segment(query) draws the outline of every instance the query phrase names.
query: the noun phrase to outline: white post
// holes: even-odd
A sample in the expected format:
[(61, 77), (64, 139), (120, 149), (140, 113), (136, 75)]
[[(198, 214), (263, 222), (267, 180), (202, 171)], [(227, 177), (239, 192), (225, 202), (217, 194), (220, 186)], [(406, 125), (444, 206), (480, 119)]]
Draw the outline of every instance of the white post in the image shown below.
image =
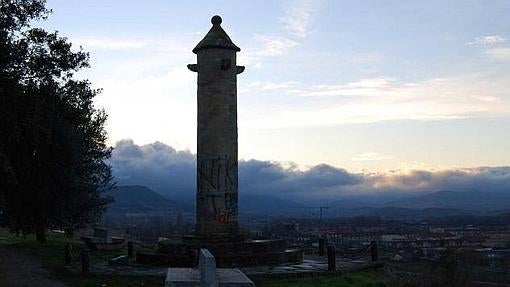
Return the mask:
[(199, 258), (199, 267), (201, 286), (206, 287), (218, 287), (218, 281), (216, 271), (216, 264), (214, 256), (210, 252), (209, 250), (205, 249), (200, 249)]

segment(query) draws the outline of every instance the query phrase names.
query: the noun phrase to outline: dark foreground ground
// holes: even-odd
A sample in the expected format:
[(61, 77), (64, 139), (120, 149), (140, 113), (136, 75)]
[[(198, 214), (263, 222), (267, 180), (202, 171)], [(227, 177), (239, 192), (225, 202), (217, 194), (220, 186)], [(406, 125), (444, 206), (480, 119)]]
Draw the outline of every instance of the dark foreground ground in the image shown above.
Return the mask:
[[(64, 267), (64, 246), (69, 242), (78, 247), (80, 242), (66, 239), (58, 235), (50, 236), (47, 244), (41, 245), (37, 243), (33, 237), (18, 237), (8, 233), (5, 229), (0, 229), (0, 287), (7, 287), (13, 286), (20, 287), (96, 287), (114, 287), (118, 286), (127, 287), (143, 286), (148, 287), (164, 287), (164, 279), (160, 277), (140, 276), (120, 276), (115, 274), (105, 275), (92, 275), (84, 276), (79, 273), (76, 266), (76, 270), (72, 271)], [(378, 275), (369, 273), (353, 273), (339, 276), (327, 277), (318, 277), (290, 280), (277, 280), (261, 282), (257, 282), (257, 287), (285, 287), (289, 286), (306, 287), (371, 287), (397, 286), (393, 283)], [(91, 259), (93, 263), (121, 254), (110, 253), (94, 254)]]
[(0, 248), (0, 286), (41, 287), (45, 286), (50, 287), (65, 287), (66, 285), (50, 276), (48, 270), (44, 269), (40, 261), (27, 250), (5, 247), (6, 246)]

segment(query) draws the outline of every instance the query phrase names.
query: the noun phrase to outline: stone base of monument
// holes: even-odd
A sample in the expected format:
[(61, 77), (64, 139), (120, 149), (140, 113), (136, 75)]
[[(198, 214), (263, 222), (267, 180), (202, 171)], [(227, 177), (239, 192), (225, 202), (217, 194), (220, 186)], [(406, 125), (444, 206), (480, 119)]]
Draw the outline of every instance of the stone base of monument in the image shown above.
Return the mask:
[(254, 287), (255, 285), (245, 274), (238, 269), (234, 269), (216, 268), (215, 257), (206, 249), (200, 249), (199, 254), (198, 264), (197, 268), (168, 268), (167, 275), (165, 281), (165, 287), (195, 287), (246, 287)]
[(158, 250), (154, 252), (138, 252), (136, 259), (137, 263), (156, 266), (161, 265), (176, 267), (191, 267), (196, 265), (198, 250), (204, 248), (209, 250), (215, 256), (218, 267), (234, 267), (257, 266), (276, 265), (286, 263), (300, 263), (303, 259), (303, 254), (301, 249), (288, 248), (285, 240), (272, 239), (270, 240), (245, 240), (241, 241), (213, 239), (206, 240), (193, 236), (185, 236), (182, 241), (163, 240), (158, 243)]

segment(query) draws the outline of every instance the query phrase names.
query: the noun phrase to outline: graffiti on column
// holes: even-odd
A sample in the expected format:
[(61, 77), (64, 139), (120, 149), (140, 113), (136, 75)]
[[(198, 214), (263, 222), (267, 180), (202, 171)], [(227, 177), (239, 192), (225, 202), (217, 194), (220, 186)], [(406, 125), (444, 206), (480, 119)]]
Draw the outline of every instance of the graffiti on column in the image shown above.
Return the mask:
[(238, 169), (237, 160), (228, 156), (223, 157), (205, 158), (202, 157), (198, 159), (198, 187), (200, 200), (206, 201), (207, 213), (216, 221), (223, 224), (227, 224), (235, 220), (237, 216), (237, 191), (238, 187), (237, 176)]

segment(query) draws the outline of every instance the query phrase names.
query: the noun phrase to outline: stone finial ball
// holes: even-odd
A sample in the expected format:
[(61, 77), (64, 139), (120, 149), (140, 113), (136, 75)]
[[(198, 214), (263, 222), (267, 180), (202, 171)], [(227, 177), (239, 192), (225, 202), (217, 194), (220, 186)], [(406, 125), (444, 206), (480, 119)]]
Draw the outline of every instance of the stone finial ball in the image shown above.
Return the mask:
[(216, 15), (212, 17), (211, 22), (214, 25), (220, 25), (222, 22), (222, 18), (218, 15)]

